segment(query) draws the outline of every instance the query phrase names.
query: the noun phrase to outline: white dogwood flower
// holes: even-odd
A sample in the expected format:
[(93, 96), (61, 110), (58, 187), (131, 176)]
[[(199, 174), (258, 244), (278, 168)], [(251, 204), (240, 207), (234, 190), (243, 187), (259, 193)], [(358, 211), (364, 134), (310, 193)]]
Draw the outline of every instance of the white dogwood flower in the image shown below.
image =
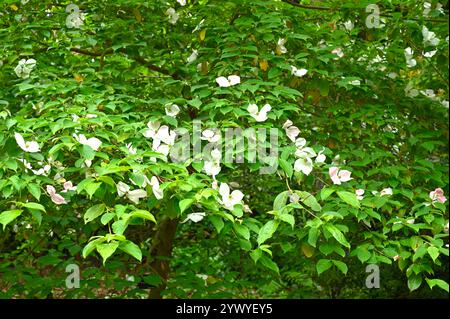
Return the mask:
[(14, 70), (16, 74), (19, 78), (26, 79), (30, 77), (31, 72), (35, 66), (36, 64), (36, 60), (34, 59), (21, 59), (18, 64), (15, 68)]
[(351, 172), (347, 170), (341, 170), (337, 167), (330, 167), (329, 170), (329, 175), (332, 180), (334, 184), (339, 185), (343, 182), (346, 182), (351, 180), (354, 179), (349, 176), (351, 176)]
[(283, 54), (287, 53), (287, 50), (285, 46), (286, 40), (287, 39), (281, 38), (280, 37), (277, 43), (277, 48), (280, 53)]
[(97, 151), (101, 145), (102, 143), (98, 138), (94, 137), (87, 139), (84, 134), (80, 134), (78, 135), (74, 133), (73, 136), (77, 142), (78, 142), (83, 145), (86, 145), (90, 147), (95, 151)]
[(188, 214), (186, 219), (180, 223), (184, 223), (190, 220), (195, 223), (200, 222), (206, 215), (206, 214), (202, 212), (197, 212), (199, 213), (194, 213)]
[(135, 204), (138, 204), (140, 199), (144, 198), (148, 195), (146, 191), (142, 189), (138, 189), (130, 191), (130, 186), (122, 182), (118, 182), (116, 186), (118, 192), (118, 196), (121, 197), (125, 196), (131, 201)]
[(186, 0), (177, 0), (177, 1), (181, 6), (185, 6), (186, 4)]
[(202, 136), (200, 137), (202, 140), (206, 140), (211, 143), (215, 143), (219, 141), (221, 139), (221, 135), (217, 132), (217, 130), (210, 129), (206, 129), (202, 132)]
[(259, 110), (257, 105), (255, 104), (250, 104), (247, 109), (247, 110), (252, 117), (258, 122), (262, 122), (266, 120), (267, 120), (267, 113), (271, 110), (271, 106), (268, 104), (266, 104)]
[(19, 133), (15, 133), (14, 136), (16, 141), (18, 145), (23, 151), (31, 153), (39, 152), (40, 150), (39, 144), (38, 143), (34, 141), (28, 142), (24, 140), (23, 136)]
[(192, 53), (188, 58), (187, 60), (188, 64), (189, 64), (193, 62), (197, 59), (198, 55), (198, 50), (194, 49), (193, 49)]
[(240, 77), (236, 75), (231, 75), (227, 77), (227, 78), (223, 76), (216, 78), (216, 83), (221, 87), (228, 87), (233, 86), (240, 83)]
[(165, 106), (165, 110), (166, 114), (167, 115), (171, 117), (176, 117), (176, 116), (180, 111), (180, 109), (178, 105), (174, 104), (169, 104)]
[(310, 157), (301, 157), (296, 160), (294, 164), (294, 170), (297, 172), (301, 172), (305, 174), (305, 175), (309, 175), (312, 172), (313, 168), (313, 163)]
[(219, 203), (223, 205), (226, 209), (231, 210), (233, 210), (235, 205), (240, 204), (244, 196), (244, 194), (239, 190), (234, 190), (234, 191), (230, 193), (230, 189), (228, 185), (229, 184), (223, 183), (222, 182), (219, 188), (219, 194), (223, 197), (219, 201)]
[(291, 66), (291, 74), (297, 77), (303, 77), (308, 71), (308, 70), (303, 68), (299, 69), (298, 70), (295, 66)]
[(286, 134), (291, 141), (295, 143), (296, 137), (300, 134), (300, 130), (295, 126), (293, 126), (293, 122), (290, 120), (288, 120), (283, 124), (282, 128), (285, 129)]
[(175, 9), (171, 7), (172, 8), (167, 9), (165, 14), (168, 15), (169, 19), (169, 23), (174, 24), (176, 24), (179, 18), (179, 14), (175, 11)]
[(152, 190), (155, 197), (159, 200), (163, 199), (163, 192), (161, 188), (160, 189), (160, 184), (158, 179), (156, 176), (152, 176), (149, 183), (152, 187)]
[(440, 40), (440, 39), (437, 38), (435, 33), (431, 31), (430, 32), (426, 26), (423, 26), (422, 31), (423, 39), (423, 43), (426, 47), (428, 45), (432, 46), (436, 46), (439, 44)]
[(406, 61), (408, 67), (411, 68), (417, 65), (417, 61), (413, 58), (414, 52), (410, 47), (409, 47), (404, 50), (404, 53)]

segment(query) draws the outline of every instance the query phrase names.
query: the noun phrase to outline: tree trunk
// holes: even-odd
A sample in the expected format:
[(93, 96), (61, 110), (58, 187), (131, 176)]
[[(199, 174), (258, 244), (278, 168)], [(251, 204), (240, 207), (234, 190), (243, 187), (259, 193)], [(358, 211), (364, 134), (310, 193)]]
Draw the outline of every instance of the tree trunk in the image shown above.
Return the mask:
[(162, 299), (161, 293), (166, 287), (166, 283), (169, 275), (170, 267), (170, 259), (177, 227), (179, 220), (177, 219), (172, 219), (165, 217), (160, 223), (153, 238), (151, 251), (150, 253), (153, 259), (150, 266), (152, 270), (161, 277), (162, 281), (161, 285), (150, 290), (149, 295), (149, 299)]

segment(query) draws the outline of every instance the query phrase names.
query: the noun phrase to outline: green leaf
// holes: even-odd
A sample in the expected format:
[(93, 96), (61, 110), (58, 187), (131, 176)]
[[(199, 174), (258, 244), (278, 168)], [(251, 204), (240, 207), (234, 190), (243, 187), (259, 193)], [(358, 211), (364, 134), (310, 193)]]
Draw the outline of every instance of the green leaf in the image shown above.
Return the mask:
[(319, 235), (320, 233), (318, 228), (315, 228), (313, 227), (309, 229), (308, 236), (308, 242), (311, 246), (316, 247), (316, 243)]
[(194, 199), (190, 198), (186, 199), (184, 199), (179, 202), (179, 207), (182, 214), (186, 209), (187, 209), (194, 203)]
[(126, 240), (119, 243), (119, 249), (134, 257), (135, 258), (140, 261), (142, 260), (142, 254), (141, 250), (138, 245), (128, 240)]
[(110, 243), (101, 243), (96, 246), (96, 249), (97, 251), (101, 256), (103, 260), (103, 265), (104, 265), (107, 259), (115, 252), (119, 245), (119, 242), (112, 242)]
[(346, 275), (348, 271), (348, 267), (347, 266), (344, 262), (336, 260), (334, 260), (332, 261), (335, 266), (344, 274)]
[(292, 178), (293, 172), (293, 168), (292, 164), (285, 160), (281, 158), (279, 158), (278, 162), (283, 170), (289, 178)]
[(449, 284), (446, 282), (440, 279), (430, 279), (426, 278), (426, 282), (427, 282), (431, 290), (435, 286), (437, 286), (444, 290), (448, 293), (449, 291)]
[(277, 218), (289, 224), (293, 229), (295, 225), (295, 219), (293, 215), (287, 214), (281, 214), (277, 216)]
[(321, 198), (322, 200), (326, 200), (332, 193), (334, 193), (335, 190), (334, 189), (326, 188), (322, 188), (321, 192), (320, 193)]
[(84, 220), (85, 224), (95, 219), (103, 213), (106, 207), (105, 204), (97, 204), (88, 209), (84, 215)]
[(136, 210), (131, 213), (132, 218), (133, 217), (138, 217), (144, 219), (149, 220), (155, 223), (156, 225), (156, 220), (154, 216), (154, 215), (149, 212), (145, 210)]
[(429, 255), (430, 255), (433, 260), (433, 262), (436, 262), (436, 260), (438, 257), (440, 253), (438, 248), (433, 246), (431, 246), (427, 248), (427, 251)]
[(345, 202), (353, 207), (358, 208), (360, 208), (360, 203), (355, 193), (353, 193), (345, 191), (338, 191), (337, 193), (340, 198)]
[(326, 259), (321, 259), (317, 262), (316, 267), (316, 268), (318, 275), (319, 275), (324, 272), (331, 268), (333, 264), (334, 263), (330, 260)]
[(32, 195), (35, 198), (39, 201), (40, 200), (41, 192), (40, 186), (37, 184), (28, 184), (27, 187), (28, 190)]
[(350, 245), (346, 239), (343, 233), (335, 226), (331, 224), (327, 224), (324, 226), (326, 230), (330, 232), (333, 237), (341, 244), (346, 247), (350, 248)]
[(276, 197), (273, 204), (273, 210), (278, 211), (276, 210), (281, 210), (282, 208), (286, 206), (286, 204), (288, 197), (288, 191), (284, 191), (276, 196)]
[(422, 278), (420, 275), (412, 274), (412, 275), (408, 277), (408, 288), (411, 290), (409, 291), (413, 291), (419, 288), (422, 283)]
[(251, 239), (250, 238), (250, 233), (249, 229), (246, 226), (236, 223), (233, 225), (234, 230), (241, 236), (247, 240)]
[(22, 210), (8, 210), (10, 211), (5, 211), (0, 214), (0, 224), (4, 225), (3, 226), (3, 230), (4, 230), (7, 224), (8, 224), (18, 217), (22, 212)]
[(28, 202), (26, 203), (22, 203), (22, 206), (27, 208), (31, 210), (39, 210), (45, 212), (46, 212), (45, 207), (43, 205), (36, 203), (32, 202)]
[(272, 237), (277, 228), (279, 224), (279, 222), (274, 220), (270, 220), (260, 229), (257, 240), (258, 244), (259, 245), (260, 245), (266, 241), (268, 239)]
[(110, 213), (106, 213), (102, 215), (101, 220), (100, 220), (103, 225), (105, 225), (109, 223), (114, 217), (116, 214), (112, 212), (108, 212)]
[(102, 238), (98, 238), (91, 241), (83, 248), (82, 254), (83, 258), (85, 258), (95, 249), (97, 245), (105, 241), (106, 240), (103, 236)]
[(116, 221), (111, 225), (112, 229), (115, 234), (123, 235), (124, 232), (128, 226), (128, 219), (124, 220), (120, 220)]
[(277, 273), (279, 273), (279, 269), (276, 263), (266, 256), (261, 256), (259, 259), (259, 261), (263, 266), (276, 272)]
[(308, 192), (302, 191), (295, 191), (296, 194), (299, 195), (299, 196), (301, 200), (305, 205), (309, 207), (314, 211), (318, 212), (322, 210), (322, 208), (320, 204), (319, 204), (314, 196)]
[(250, 251), (250, 256), (254, 262), (256, 264), (259, 259), (261, 258), (262, 254), (262, 250), (259, 248), (256, 249), (251, 252)]

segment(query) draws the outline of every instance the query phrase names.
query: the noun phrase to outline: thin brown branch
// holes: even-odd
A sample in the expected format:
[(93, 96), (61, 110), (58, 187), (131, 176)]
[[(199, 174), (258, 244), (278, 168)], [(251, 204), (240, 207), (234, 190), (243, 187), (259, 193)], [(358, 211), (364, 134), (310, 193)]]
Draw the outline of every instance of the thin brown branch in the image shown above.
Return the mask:
[[(129, 56), (129, 59), (130, 58), (141, 64), (146, 66), (151, 70), (171, 77), (174, 79), (180, 79), (181, 77), (177, 72), (173, 73), (172, 73), (168, 70), (150, 63), (146, 60), (140, 56)], [(83, 49), (77, 48), (71, 48), (70, 51), (73, 52), (84, 55), (99, 57), (103, 58), (105, 55), (113, 53), (115, 51), (111, 48), (109, 48), (103, 51), (91, 51)], [(120, 51), (120, 52), (125, 53), (125, 51), (121, 50)]]
[[(319, 6), (305, 5), (299, 3), (292, 0), (281, 0), (281, 1), (291, 5), (297, 7), (310, 10), (329, 11), (340, 11), (344, 8), (336, 8)], [(406, 17), (406, 20), (421, 21), (433, 22), (440, 23), (448, 23), (448, 19), (428, 19), (414, 18), (410, 18)], [(389, 14), (385, 14), (381, 13), (380, 16), (382, 17), (393, 18), (393, 16)]]

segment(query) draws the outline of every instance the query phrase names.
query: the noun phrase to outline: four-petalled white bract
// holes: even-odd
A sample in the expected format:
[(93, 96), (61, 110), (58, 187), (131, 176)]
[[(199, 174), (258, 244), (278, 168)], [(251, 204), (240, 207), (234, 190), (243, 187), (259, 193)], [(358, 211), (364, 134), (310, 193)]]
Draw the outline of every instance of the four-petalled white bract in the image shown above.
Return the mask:
[(176, 117), (176, 116), (180, 111), (180, 109), (178, 105), (174, 104), (169, 104), (165, 106), (165, 110), (166, 114), (167, 115), (171, 117)]
[(296, 76), (297, 77), (302, 77), (307, 74), (308, 70), (303, 68), (299, 69), (297, 67), (293, 66), (291, 66), (291, 71), (292, 75)]
[(177, 1), (181, 6), (185, 6), (186, 4), (186, 0), (177, 0)]
[(283, 129), (285, 129), (286, 134), (291, 141), (295, 143), (296, 137), (300, 134), (300, 130), (295, 126), (293, 126), (293, 122), (291, 120), (287, 120), (283, 125)]
[(160, 184), (158, 179), (156, 176), (152, 176), (150, 182), (151, 187), (152, 185), (152, 190), (155, 197), (159, 200), (163, 199), (163, 192), (161, 188), (160, 189)]
[(203, 219), (206, 215), (207, 214), (202, 212), (198, 212), (196, 213), (192, 213), (187, 215), (187, 218), (183, 221), (180, 223), (184, 223), (190, 220), (195, 223), (199, 222), (199, 221), (203, 220)]
[(435, 33), (431, 31), (430, 32), (426, 26), (423, 26), (422, 30), (423, 40), (424, 45), (436, 46), (439, 44), (440, 40), (440, 39), (437, 38)]
[(230, 189), (228, 185), (229, 184), (223, 183), (222, 182), (219, 188), (219, 193), (222, 197), (220, 201), (220, 202), (225, 208), (229, 210), (233, 210), (235, 205), (240, 204), (244, 196), (244, 194), (239, 190), (234, 190), (234, 191), (230, 193)]
[(267, 113), (271, 110), (271, 106), (268, 104), (266, 104), (259, 110), (257, 105), (255, 104), (250, 104), (247, 109), (247, 110), (252, 117), (258, 122), (262, 122), (266, 120), (267, 120)]
[(192, 53), (188, 58), (187, 60), (188, 64), (189, 64), (193, 62), (197, 59), (198, 55), (198, 50), (194, 49), (193, 49)]
[(86, 145), (90, 147), (94, 150), (97, 151), (101, 145), (102, 143), (98, 138), (94, 137), (92, 137), (88, 139), (86, 137), (84, 134), (79, 134), (79, 135), (74, 133), (73, 136), (80, 144)]
[(18, 145), (23, 151), (31, 153), (35, 153), (40, 151), (40, 148), (38, 143), (34, 141), (28, 142), (24, 140), (23, 136), (19, 133), (15, 133), (14, 136), (16, 141)]
[(206, 140), (211, 143), (215, 143), (219, 141), (221, 138), (221, 136), (218, 132), (217, 134), (217, 129), (206, 129), (202, 132), (202, 136), (200, 137), (202, 140)]
[(351, 180), (354, 179), (349, 176), (351, 176), (351, 172), (347, 170), (341, 170), (337, 167), (330, 167), (329, 170), (329, 175), (332, 180), (334, 184), (340, 185), (342, 182), (346, 182)]
[(228, 87), (233, 86), (240, 83), (240, 77), (236, 75), (231, 75), (227, 77), (227, 78), (223, 76), (216, 78), (216, 83), (221, 87)]
[(123, 197), (124, 195), (131, 201), (135, 204), (138, 204), (140, 199), (145, 197), (147, 196), (147, 192), (143, 189), (138, 189), (130, 191), (130, 186), (122, 182), (118, 182), (116, 186), (118, 193), (119, 197)]
[(287, 39), (281, 38), (280, 38), (277, 43), (277, 45), (279, 52), (283, 54), (287, 53), (287, 50), (285, 46), (286, 40)]

